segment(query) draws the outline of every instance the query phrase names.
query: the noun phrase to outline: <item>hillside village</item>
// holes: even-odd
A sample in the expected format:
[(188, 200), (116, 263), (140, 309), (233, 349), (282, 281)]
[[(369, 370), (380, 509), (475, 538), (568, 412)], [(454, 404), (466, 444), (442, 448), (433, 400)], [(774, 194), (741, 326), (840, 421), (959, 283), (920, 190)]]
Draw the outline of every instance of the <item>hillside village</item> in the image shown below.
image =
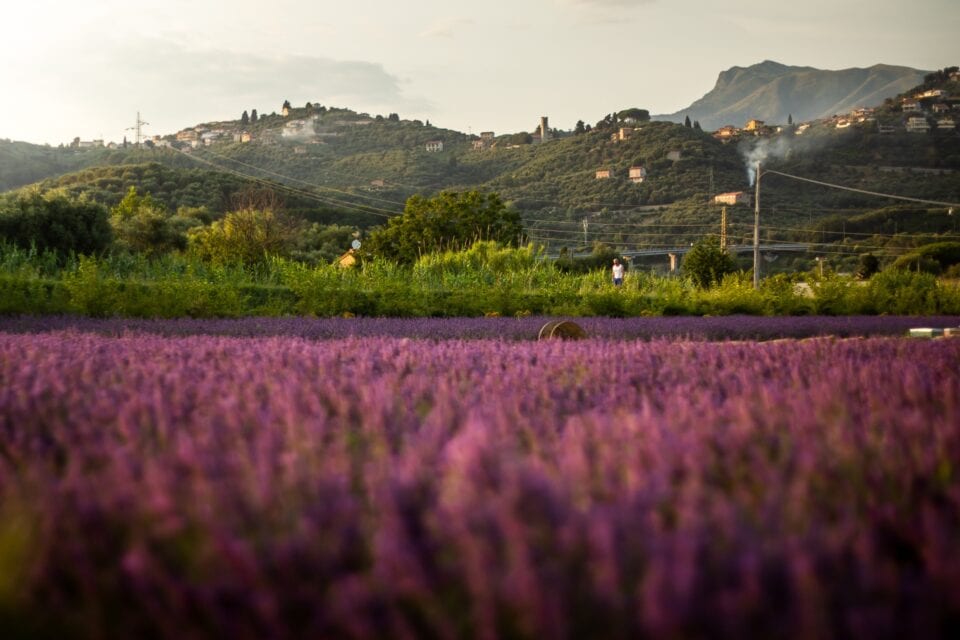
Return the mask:
[[(237, 120), (199, 124), (171, 134), (146, 136), (141, 143), (145, 148), (170, 149), (186, 153), (203, 148), (252, 145), (280, 150), (293, 156), (316, 156), (315, 150), (356, 137), (359, 131), (372, 125), (397, 126), (413, 134), (403, 137), (408, 151), (443, 156), (452, 153), (449, 162), (465, 154), (507, 150), (516, 152), (528, 145), (541, 145), (566, 139), (592, 129), (579, 123), (576, 131), (551, 130), (547, 116), (542, 116), (533, 132), (496, 136), (492, 130), (470, 135), (434, 127), (427, 121), (401, 119), (397, 114), (373, 115), (309, 103), (297, 109), (286, 100), (279, 111), (258, 117), (255, 110)], [(889, 98), (882, 105), (858, 107), (850, 112), (810, 121), (773, 124), (751, 118), (742, 126), (724, 125), (709, 134), (723, 144), (739, 144), (750, 139), (783, 136), (804, 136), (851, 129), (869, 130), (881, 134), (903, 133), (935, 136), (956, 135), (960, 109), (960, 71), (952, 67), (933, 74), (917, 91)], [(645, 162), (618, 167), (603, 163), (592, 171), (595, 181), (624, 181), (638, 186), (655, 179), (657, 172)], [(605, 127), (610, 145), (624, 144), (643, 134), (645, 122), (629, 118), (609, 122), (609, 116), (596, 127)], [(736, 190), (712, 195), (712, 203), (750, 205), (750, 195)], [(71, 146), (78, 149), (105, 147), (113, 149), (137, 144), (126, 141), (122, 144), (75, 140)], [(369, 176), (367, 188), (381, 189), (388, 185), (383, 176)], [(665, 159), (675, 164), (683, 158), (683, 151), (678, 148), (666, 151)]]
[[(70, 146), (79, 149), (103, 147), (114, 149), (141, 143), (148, 147), (184, 150), (216, 145), (257, 143), (267, 145), (287, 143), (298, 154), (306, 153), (307, 145), (322, 145), (335, 138), (349, 134), (350, 129), (385, 121), (420, 126), (429, 129), (432, 125), (416, 120), (401, 120), (396, 114), (371, 116), (346, 109), (330, 108), (309, 101), (303, 108), (294, 108), (285, 100), (279, 113), (257, 117), (255, 109), (251, 120), (246, 111), (240, 120), (199, 124), (171, 134), (154, 134), (141, 140), (105, 143), (101, 140), (86, 141), (75, 138)], [(785, 133), (803, 135), (813, 128), (825, 127), (839, 129), (854, 127), (875, 127), (880, 134), (904, 131), (911, 133), (956, 133), (960, 110), (960, 72), (954, 66), (931, 75), (938, 76), (942, 85), (895, 98), (888, 98), (884, 105), (858, 107), (850, 112), (812, 121), (770, 124), (758, 119), (750, 119), (741, 127), (729, 124), (717, 128), (711, 135), (723, 142), (735, 142), (749, 136), (761, 137)], [(467, 136), (472, 151), (485, 151), (500, 148), (517, 149), (526, 144), (540, 144), (576, 133), (549, 129), (547, 117), (541, 117), (539, 126), (531, 133), (497, 137), (491, 130)], [(643, 129), (638, 126), (621, 126), (609, 135), (612, 142), (623, 141)], [(438, 137), (421, 143), (423, 150), (433, 153), (443, 152), (450, 141)], [(628, 177), (635, 182), (641, 182), (647, 174), (638, 167)], [(597, 168), (597, 180), (614, 177), (608, 168)], [(626, 120), (625, 125), (636, 124)]]
[(880, 133), (889, 134), (897, 132), (922, 133), (934, 132), (955, 133), (960, 115), (960, 72), (954, 66), (942, 72), (947, 88), (930, 88), (897, 98), (889, 98), (885, 105), (874, 107), (859, 107), (847, 113), (835, 115), (829, 118), (797, 123), (790, 122), (785, 125), (769, 125), (760, 120), (751, 119), (741, 128), (731, 125), (720, 127), (712, 135), (723, 142), (737, 141), (746, 136), (768, 136), (787, 132), (802, 135), (813, 127), (844, 129), (852, 126), (873, 127)]

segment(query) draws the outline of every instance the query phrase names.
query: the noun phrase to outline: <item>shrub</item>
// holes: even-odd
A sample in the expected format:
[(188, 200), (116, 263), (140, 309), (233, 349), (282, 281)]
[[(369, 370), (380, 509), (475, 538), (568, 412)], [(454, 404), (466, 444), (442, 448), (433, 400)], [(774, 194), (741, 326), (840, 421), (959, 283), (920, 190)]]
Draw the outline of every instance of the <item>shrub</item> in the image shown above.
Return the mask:
[(106, 209), (101, 205), (81, 199), (71, 199), (61, 192), (48, 192), (43, 194), (38, 190), (26, 190), (0, 198), (0, 240), (26, 249), (33, 248), (39, 252), (50, 251), (62, 256), (71, 253), (94, 254), (106, 250), (114, 240)]
[(719, 285), (725, 275), (736, 272), (736, 263), (727, 251), (721, 248), (719, 238), (715, 236), (709, 236), (695, 244), (683, 258), (681, 269), (684, 274), (690, 277), (697, 286), (704, 288)]
[(913, 315), (937, 312), (941, 306), (940, 287), (934, 275), (891, 268), (883, 271), (873, 277), (868, 284), (868, 295), (877, 312), (894, 314)]
[(216, 221), (209, 226), (192, 229), (189, 233), (189, 244), (191, 251), (202, 259), (223, 264), (231, 263), (252, 264), (267, 262), (270, 256), (287, 254), (292, 248), (298, 233), (298, 223), (270, 210), (245, 209), (227, 214), (224, 219)]

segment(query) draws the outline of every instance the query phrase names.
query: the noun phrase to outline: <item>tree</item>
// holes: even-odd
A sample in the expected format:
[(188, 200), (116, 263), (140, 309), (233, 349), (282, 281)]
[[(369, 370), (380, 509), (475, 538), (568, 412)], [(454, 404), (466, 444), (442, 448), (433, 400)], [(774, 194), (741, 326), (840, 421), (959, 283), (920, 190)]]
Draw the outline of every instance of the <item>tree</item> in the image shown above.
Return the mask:
[(224, 218), (213, 223), (209, 226), (192, 229), (189, 234), (189, 245), (191, 250), (201, 258), (218, 263), (232, 263), (255, 264), (263, 261), (272, 255), (287, 255), (300, 235), (300, 223), (272, 211), (249, 209), (228, 213)]
[(290, 100), (284, 100), (282, 107), (283, 109), (287, 109), (287, 110), (291, 109), (291, 105), (289, 101)]
[(870, 253), (861, 254), (856, 272), (856, 276), (861, 279), (868, 279), (880, 271), (880, 261), (874, 254)]
[(241, 117), (241, 122), (244, 126), (248, 124), (250, 119), (247, 111), (245, 110), (244, 110)]
[(685, 117), (684, 126), (687, 128), (692, 128), (692, 124), (690, 119), (688, 115)]
[(630, 108), (620, 111), (617, 115), (621, 121), (625, 121), (646, 122), (650, 120), (650, 114), (648, 110), (636, 108)]
[(698, 120), (693, 121), (693, 129), (698, 131), (702, 131), (702, 128)]
[(728, 252), (720, 247), (719, 237), (711, 235), (697, 242), (684, 257), (682, 263), (682, 271), (689, 276), (698, 287), (707, 288), (720, 283), (724, 275), (735, 272), (736, 268), (735, 262)]
[(788, 125), (793, 125), (793, 120), (792, 113), (788, 115)]
[(519, 213), (505, 206), (497, 194), (484, 194), (477, 191), (460, 192), (446, 191), (434, 197), (413, 196), (407, 200), (403, 213), (388, 220), (387, 225), (376, 230), (371, 234), (367, 244), (371, 254), (402, 263), (413, 263), (423, 254), (468, 247), (478, 240), (491, 240), (510, 245), (517, 245), (522, 239), (523, 229)]
[(508, 139), (508, 144), (513, 145), (522, 145), (531, 144), (533, 140), (532, 134), (525, 132), (519, 132), (511, 135)]
[(252, 109), (250, 117), (250, 121), (251, 123), (255, 123), (257, 122), (259, 118), (258, 113), (256, 109)]
[(111, 211), (110, 222), (114, 232), (116, 241), (119, 246), (133, 252), (154, 256), (186, 248), (186, 237), (171, 223), (170, 218), (161, 204), (153, 200), (151, 195), (139, 196), (135, 187), (131, 186), (126, 195)]
[(396, 113), (390, 113), (388, 116), (388, 120), (392, 122), (399, 122), (400, 118), (398, 114)]
[(615, 126), (617, 122), (617, 115), (613, 113), (607, 115), (601, 120), (596, 123), (595, 128), (601, 130), (610, 128)]
[(574, 129), (574, 133), (578, 135), (585, 133), (586, 130), (584, 120), (578, 120), (576, 124)]
[(62, 254), (73, 252), (83, 254), (93, 254), (107, 249), (114, 239), (108, 219), (107, 209), (103, 206), (83, 198), (73, 199), (58, 191), (42, 193), (37, 189), (29, 189), (0, 197), (0, 240), (28, 249), (34, 247), (39, 251), (50, 251)]

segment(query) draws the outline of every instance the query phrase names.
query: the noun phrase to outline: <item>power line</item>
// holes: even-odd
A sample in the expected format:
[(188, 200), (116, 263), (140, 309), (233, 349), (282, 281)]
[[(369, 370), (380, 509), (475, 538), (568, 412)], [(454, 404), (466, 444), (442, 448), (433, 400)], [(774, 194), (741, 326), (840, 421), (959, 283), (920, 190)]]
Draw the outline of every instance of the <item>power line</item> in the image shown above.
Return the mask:
[(353, 193), (330, 187), (315, 184), (247, 163), (246, 162), (207, 150), (205, 150), (204, 154), (215, 156), (270, 175), (286, 180), (303, 184), (315, 189), (321, 189), (349, 196), (369, 199), (393, 205), (404, 206), (404, 203), (368, 195)]
[(902, 196), (877, 192), (834, 184), (802, 177), (769, 169), (763, 169), (764, 174), (773, 174), (797, 180), (831, 188), (853, 192), (868, 195), (892, 199), (944, 206), (952, 208), (956, 207), (960, 207), (960, 203), (954, 203)]
[(399, 213), (373, 207), (365, 204), (355, 204), (328, 197), (324, 197), (308, 191), (247, 174), (228, 167), (223, 167), (198, 156), (181, 150), (177, 151), (195, 161), (211, 166), (220, 171), (243, 178), (313, 200), (329, 206), (334, 206), (357, 212), (388, 218), (393, 217)]

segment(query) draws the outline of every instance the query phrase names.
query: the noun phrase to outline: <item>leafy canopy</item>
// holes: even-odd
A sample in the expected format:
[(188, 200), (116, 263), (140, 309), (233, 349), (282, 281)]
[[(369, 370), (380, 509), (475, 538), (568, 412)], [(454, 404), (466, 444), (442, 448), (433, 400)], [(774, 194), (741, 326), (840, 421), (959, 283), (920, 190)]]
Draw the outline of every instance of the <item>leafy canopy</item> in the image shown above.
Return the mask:
[(140, 196), (132, 185), (121, 202), (111, 210), (110, 222), (118, 245), (131, 251), (151, 255), (157, 255), (186, 248), (186, 236), (176, 228), (162, 204), (155, 201), (149, 194)]
[(293, 249), (300, 232), (300, 224), (292, 219), (269, 210), (246, 209), (229, 213), (222, 219), (214, 222), (209, 226), (192, 229), (189, 233), (189, 245), (192, 252), (201, 258), (216, 263), (228, 264), (232, 263), (255, 264), (267, 260), (269, 256), (285, 256)]
[(523, 229), (519, 213), (507, 207), (497, 194), (474, 191), (461, 192), (445, 191), (431, 198), (413, 196), (407, 199), (403, 214), (390, 219), (387, 224), (371, 234), (368, 244), (371, 254), (401, 263), (413, 263), (422, 255), (452, 249), (461, 249), (481, 240), (489, 240), (516, 247), (523, 239)]
[(719, 238), (715, 236), (708, 236), (695, 244), (684, 257), (682, 263), (682, 271), (691, 278), (696, 285), (703, 288), (707, 288), (721, 283), (723, 276), (737, 271), (735, 262), (729, 253), (721, 247)]
[(64, 192), (54, 191), (42, 193), (37, 189), (28, 189), (0, 198), (0, 240), (25, 248), (35, 247), (40, 252), (49, 251), (61, 254), (75, 253), (86, 254), (98, 253), (108, 248), (113, 239), (106, 208), (99, 204), (83, 199), (71, 199)]

